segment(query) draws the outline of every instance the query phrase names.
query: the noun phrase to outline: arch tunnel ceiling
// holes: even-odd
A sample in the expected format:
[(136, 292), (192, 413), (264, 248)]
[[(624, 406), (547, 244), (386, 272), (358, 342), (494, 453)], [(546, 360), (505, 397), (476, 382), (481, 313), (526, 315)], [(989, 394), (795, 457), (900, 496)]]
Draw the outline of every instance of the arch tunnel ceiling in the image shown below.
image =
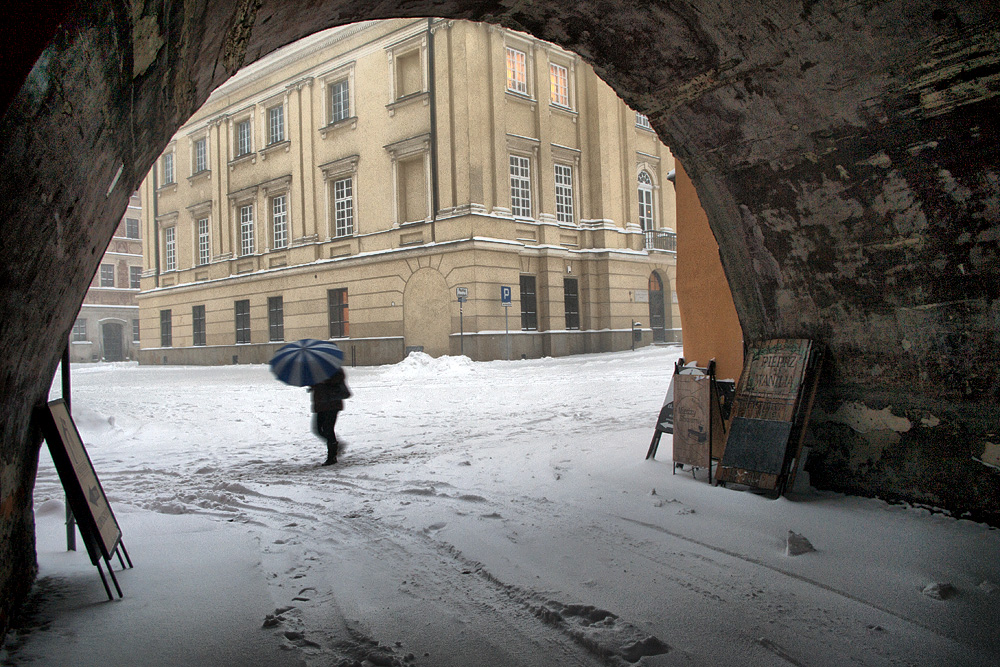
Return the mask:
[[(489, 21), (531, 33), (583, 55), (631, 106), (644, 113), (692, 177), (717, 239), (747, 341), (786, 336), (823, 340), (831, 352), (813, 421), (812, 480), (825, 487), (927, 503), (997, 521), (1000, 492), (996, 469), (998, 376), (1000, 197), (998, 11), (989, 3), (899, 1), (845, 2), (496, 2), (193, 0), (182, 3), (48, 3), (63, 20), (48, 47), (24, 61), (36, 63), (25, 81), (5, 90), (9, 101), (0, 129), (2, 188), (0, 287), (3, 414), (3, 503), (14, 508), (28, 506), (38, 442), (26, 415), (45, 394), (83, 295), (130, 195), (178, 127), (238, 68), (316, 30), (364, 19), (429, 16)], [(30, 520), (13, 510), (2, 517), (4, 537), (31, 536)]]

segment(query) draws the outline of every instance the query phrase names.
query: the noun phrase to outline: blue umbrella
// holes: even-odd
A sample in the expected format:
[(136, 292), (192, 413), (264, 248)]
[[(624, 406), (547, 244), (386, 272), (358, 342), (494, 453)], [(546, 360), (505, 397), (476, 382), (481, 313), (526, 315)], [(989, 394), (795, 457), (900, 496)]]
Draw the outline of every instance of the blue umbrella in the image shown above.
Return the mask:
[(271, 370), (280, 381), (293, 386), (311, 386), (330, 378), (341, 368), (344, 356), (343, 352), (335, 343), (312, 339), (304, 339), (282, 346), (270, 361)]

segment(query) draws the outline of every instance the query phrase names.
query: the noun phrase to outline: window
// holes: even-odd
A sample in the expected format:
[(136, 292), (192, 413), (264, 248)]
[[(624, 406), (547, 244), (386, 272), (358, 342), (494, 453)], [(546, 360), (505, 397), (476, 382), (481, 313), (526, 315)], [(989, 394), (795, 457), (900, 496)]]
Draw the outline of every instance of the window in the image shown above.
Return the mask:
[(285, 140), (284, 121), (284, 110), (282, 104), (268, 109), (268, 143), (273, 144), (281, 142)]
[(132, 319), (132, 326), (133, 342), (139, 343), (140, 339), (140, 330), (139, 319)]
[(555, 177), (555, 188), (557, 221), (564, 223), (574, 223), (573, 200), (573, 180), (572, 167), (565, 165), (556, 164), (554, 167)]
[(551, 103), (563, 107), (569, 108), (569, 94), (568, 73), (567, 68), (550, 62), (550, 83)]
[(172, 347), (172, 314), (170, 309), (160, 311), (160, 325), (161, 347)]
[(138, 239), (140, 238), (139, 234), (140, 222), (138, 218), (126, 218), (126, 237), (132, 239)]
[(78, 318), (75, 322), (72, 331), (72, 341), (77, 342), (83, 342), (87, 341), (87, 322), (86, 318)]
[(200, 218), (197, 223), (198, 233), (198, 265), (207, 265), (210, 261), (209, 218)]
[(334, 197), (334, 209), (335, 237), (351, 236), (354, 230), (353, 199), (353, 178), (345, 178), (334, 181), (333, 185)]
[(646, 115), (636, 112), (636, 125), (641, 128), (648, 129), (652, 129), (650, 125), (648, 117)]
[(195, 346), (202, 346), (206, 345), (206, 328), (205, 305), (192, 306), (192, 331), (193, 337), (192, 344)]
[(169, 271), (176, 270), (176, 250), (175, 227), (169, 227), (164, 229), (164, 236), (165, 270)]
[(346, 119), (350, 117), (349, 83), (347, 79), (335, 82), (329, 86), (330, 94), (330, 123), (332, 124)]
[(511, 209), (513, 216), (531, 218), (530, 166), (529, 158), (511, 155), (510, 160), (510, 171)]
[(115, 287), (114, 274), (114, 264), (101, 264), (100, 269), (100, 287)]
[(328, 290), (329, 326), (330, 338), (343, 338), (349, 336), (348, 310), (348, 293), (346, 288), (339, 288), (337, 289)]
[(245, 256), (254, 254), (254, 231), (253, 208), (253, 204), (239, 206), (241, 249), (241, 255)]
[(235, 342), (238, 344), (251, 343), (250, 324), (250, 304), (249, 300), (238, 300), (234, 302), (235, 314), (235, 330), (236, 338)]
[(284, 341), (283, 322), (283, 296), (268, 297), (269, 341)]
[(194, 142), (194, 173), (197, 174), (207, 170), (208, 169), (207, 154), (207, 138), (202, 137)]
[(139, 289), (141, 285), (142, 266), (129, 266), (129, 286), (133, 289)]
[(236, 137), (237, 153), (236, 157), (240, 157), (252, 153), (251, 132), (251, 124), (250, 119), (246, 119), (237, 123), (236, 130)]
[(507, 89), (524, 95), (528, 95), (526, 56), (524, 52), (508, 47), (506, 49), (506, 65)]
[(172, 152), (164, 155), (163, 158), (163, 185), (167, 185), (175, 183), (174, 155)]
[(522, 330), (537, 330), (536, 293), (536, 282), (534, 276), (521, 275), (520, 280), (521, 327)]
[(287, 203), (286, 195), (281, 195), (272, 198), (271, 203), (272, 220), (273, 242), (273, 249), (279, 249), (286, 248), (288, 244), (287, 213)]
[(639, 173), (638, 180), (639, 217), (640, 225), (643, 231), (650, 231), (654, 229), (653, 208), (653, 189), (651, 177), (647, 171), (644, 170)]
[(575, 330), (580, 328), (578, 287), (578, 282), (576, 278), (564, 278), (564, 300), (566, 329), (571, 330)]

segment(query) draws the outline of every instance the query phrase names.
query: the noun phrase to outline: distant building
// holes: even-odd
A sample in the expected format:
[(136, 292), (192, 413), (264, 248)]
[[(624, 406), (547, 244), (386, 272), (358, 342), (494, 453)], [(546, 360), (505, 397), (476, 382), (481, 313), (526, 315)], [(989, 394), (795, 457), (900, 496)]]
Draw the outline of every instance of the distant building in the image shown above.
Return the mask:
[[(474, 359), (516, 358), (628, 349), (636, 322), (645, 342), (679, 340), (680, 326), (675, 294), (674, 193), (667, 177), (675, 162), (642, 116), (629, 109), (580, 57), (529, 36), (492, 26), (457, 21), (397, 20), (356, 24), (312, 35), (245, 69), (215, 91), (203, 107), (179, 130), (141, 187), (147, 245), (140, 298), (142, 363), (264, 363), (283, 341), (309, 337), (338, 340), (354, 364), (391, 363), (417, 348), (433, 355), (464, 353)], [(511, 288), (511, 307), (501, 305), (501, 287)], [(457, 288), (467, 290), (467, 301), (459, 303)]]
[(128, 208), (107, 249), (85, 297), (70, 335), (70, 362), (119, 361), (138, 358), (139, 342), (139, 308), (137, 300), (143, 268), (143, 245), (141, 237), (141, 208), (138, 193), (133, 193)]

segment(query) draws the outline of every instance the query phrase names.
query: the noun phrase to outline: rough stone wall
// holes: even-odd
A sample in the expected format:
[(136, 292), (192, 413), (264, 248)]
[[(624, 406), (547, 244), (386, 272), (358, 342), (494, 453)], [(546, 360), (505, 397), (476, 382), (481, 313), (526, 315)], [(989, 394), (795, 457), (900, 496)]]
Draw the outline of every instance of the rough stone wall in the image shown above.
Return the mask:
[[(79, 304), (131, 193), (178, 126), (238, 67), (315, 30), (362, 19), (428, 15), (489, 20), (527, 31), (579, 52), (635, 108), (643, 112), (686, 166), (716, 235), (746, 339), (807, 335), (827, 342), (832, 352), (813, 429), (812, 481), (831, 488), (910, 499), (1000, 522), (998, 471), (980, 462), (997, 456), (1000, 213), (998, 11), (993, 3), (906, 0), (761, 2), (543, 0), (538, 2), (321, 0), (187, 0), (173, 3), (131, 2), (48, 2), (45, 29), (63, 21), (22, 88), (23, 72), (7, 70), (0, 130), (0, 556), (0, 632), (30, 583), (34, 568), (31, 499), (39, 440), (29, 418), (32, 406), (44, 399)], [(3, 29), (12, 39), (32, 26), (13, 20)]]

